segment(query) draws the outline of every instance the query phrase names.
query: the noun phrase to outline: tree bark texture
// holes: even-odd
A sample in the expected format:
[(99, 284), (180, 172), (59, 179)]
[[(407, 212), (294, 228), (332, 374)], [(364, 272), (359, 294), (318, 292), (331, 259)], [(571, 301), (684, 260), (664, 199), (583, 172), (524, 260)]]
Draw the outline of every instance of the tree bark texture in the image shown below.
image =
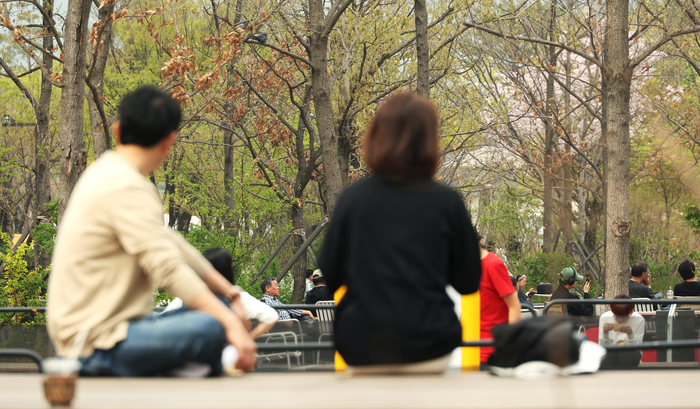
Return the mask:
[(334, 110), (331, 99), (330, 79), (328, 73), (328, 35), (324, 33), (325, 28), (324, 9), (324, 0), (309, 0), (309, 58), (312, 65), (311, 79), (313, 91), (313, 100), (322, 154), (323, 170), (323, 186), (328, 212), (332, 213), (336, 201), (347, 179), (347, 174), (343, 175), (338, 164), (338, 136), (334, 121)]
[[(223, 140), (224, 146), (224, 173), (223, 178), (225, 193), (224, 203), (227, 209), (227, 213), (223, 220), (225, 230), (232, 236), (237, 236), (238, 230), (234, 216), (236, 209), (234, 175), (234, 156), (235, 152), (233, 145), (235, 135), (230, 130), (224, 130), (224, 136)], [(227, 101), (224, 106), (227, 122), (233, 117), (235, 110), (235, 101)], [(238, 25), (242, 19), (243, 0), (237, 0), (234, 21), (234, 25)], [(238, 59), (235, 56), (230, 63), (229, 74), (232, 78), (229, 83), (229, 87), (235, 87), (235, 65)], [(218, 17), (216, 13), (216, 3), (212, 0), (212, 7), (214, 11), (214, 21), (217, 34), (220, 35), (220, 26)], [(231, 123), (231, 128), (235, 125)]]
[[(300, 304), (304, 300), (306, 284), (305, 272), (307, 268), (307, 253), (306, 250), (293, 266), (293, 278), (294, 282), (293, 286), (292, 303), (295, 304)], [(304, 231), (304, 216), (303, 206), (297, 206), (295, 203), (291, 208), (291, 218), (295, 232), (299, 232)], [(293, 249), (295, 253), (302, 245), (304, 241), (300, 234), (293, 234)]]
[(415, 19), (416, 41), (417, 79), (416, 92), (429, 98), (430, 88), (429, 61), (430, 57), (429, 53), (428, 34), (428, 16), (426, 0), (415, 0), (414, 7)]
[[(114, 1), (104, 5), (100, 12), (100, 21), (106, 21), (103, 27), (101, 40), (102, 48), (98, 53), (95, 64), (91, 82), (95, 86), (98, 96), (100, 99), (99, 103), (104, 106), (103, 100), (104, 94), (104, 74), (110, 49), (112, 45), (112, 19), (108, 17), (113, 13), (114, 7)], [(89, 110), (91, 122), (91, 128), (93, 143), (94, 157), (97, 158), (107, 151), (112, 149), (112, 140), (108, 137), (109, 133), (109, 129), (103, 129), (102, 119), (96, 102), (91, 93), (88, 93)]]
[[(554, 249), (553, 234), (554, 230), (552, 213), (553, 191), (553, 184), (554, 180), (553, 169), (554, 142), (555, 132), (553, 123), (555, 112), (554, 101), (555, 95), (553, 71), (555, 70), (556, 62), (555, 46), (547, 46), (547, 63), (546, 96), (545, 141), (543, 179), (543, 253), (551, 253)], [(550, 23), (548, 30), (548, 36), (551, 42), (553, 36), (553, 32), (555, 21), (556, 4), (553, 0), (551, 4)]]
[(629, 127), (630, 123), (630, 94), (632, 71), (629, 58), (628, 27), (628, 16), (629, 0), (607, 0), (607, 19), (605, 59), (602, 70), (602, 75), (606, 84), (606, 109), (603, 113), (607, 121), (607, 169), (605, 176), (607, 184), (606, 201), (606, 249), (605, 253), (606, 265), (605, 298), (613, 298), (620, 294), (628, 294), (629, 264), (630, 216), (629, 205), (631, 176), (630, 171), (630, 157), (631, 153)]
[[(49, 76), (50, 71), (42, 70), (39, 104), (36, 114), (35, 166), (36, 180), (36, 187), (34, 207), (34, 217), (46, 214), (46, 203), (51, 202), (50, 177), (50, 159), (51, 155), (49, 133), (50, 109), (53, 85)], [(36, 242), (34, 246), (35, 264), (45, 267), (50, 263), (48, 255), (39, 249)], [(47, 35), (43, 37), (42, 47), (49, 50), (53, 49), (53, 36)], [(42, 62), (46, 67), (53, 68), (53, 59), (43, 53)], [(53, 0), (45, 0), (42, 6), (53, 16)], [(44, 18), (43, 25), (47, 28), (52, 22)]]
[[(565, 155), (562, 161), (562, 187), (563, 193), (562, 204), (560, 214), (560, 227), (562, 230), (564, 246), (564, 252), (570, 254), (574, 243), (573, 236), (573, 216), (572, 205), (573, 189), (571, 165), (570, 159), (571, 147), (567, 142), (564, 148)], [(563, 123), (569, 136), (573, 135), (573, 122), (569, 114), (572, 110), (571, 103), (571, 95), (568, 93), (564, 93), (564, 101), (566, 118)], [(571, 63), (570, 54), (567, 53), (567, 57), (565, 69), (566, 75), (566, 84), (568, 89), (572, 89)]]
[[(234, 177), (234, 166), (233, 164), (235, 151), (233, 147), (233, 133), (229, 131), (224, 131), (224, 181), (225, 195), (224, 202), (228, 211), (224, 219), (224, 228), (231, 236), (236, 236), (238, 232), (234, 215), (235, 210), (236, 212), (235, 192)], [(231, 103), (226, 106), (227, 113), (232, 112), (233, 108), (233, 103)]]
[(65, 29), (63, 81), (63, 88), (61, 98), (61, 139), (60, 160), (61, 166), (59, 200), (59, 225), (73, 189), (86, 166), (87, 156), (84, 143), (83, 134), (84, 103), (85, 89), (87, 37), (90, 29), (89, 20), (90, 9), (92, 4), (91, 0), (69, 0)]

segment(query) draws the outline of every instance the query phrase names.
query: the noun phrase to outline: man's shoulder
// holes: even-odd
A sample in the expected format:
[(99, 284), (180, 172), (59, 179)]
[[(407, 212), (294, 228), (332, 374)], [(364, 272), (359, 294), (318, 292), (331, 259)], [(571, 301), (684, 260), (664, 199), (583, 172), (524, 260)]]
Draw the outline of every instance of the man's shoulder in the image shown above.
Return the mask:
[(550, 299), (580, 299), (577, 296), (569, 292), (563, 285), (559, 285), (554, 291)]
[(81, 195), (88, 196), (107, 196), (116, 192), (121, 192), (125, 190), (140, 191), (150, 194), (154, 192), (154, 186), (130, 164), (113, 152), (107, 152), (101, 157), (88, 167), (80, 179), (73, 193), (77, 197)]

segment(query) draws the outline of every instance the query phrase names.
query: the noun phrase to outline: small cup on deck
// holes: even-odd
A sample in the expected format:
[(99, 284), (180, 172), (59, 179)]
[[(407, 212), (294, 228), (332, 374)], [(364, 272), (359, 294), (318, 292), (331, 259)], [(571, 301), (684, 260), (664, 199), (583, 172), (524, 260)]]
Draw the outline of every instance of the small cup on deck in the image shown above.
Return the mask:
[(70, 406), (75, 394), (75, 387), (77, 376), (80, 370), (80, 364), (77, 359), (63, 358), (48, 358), (43, 363), (43, 367), (45, 375), (44, 384), (45, 397), (52, 406)]

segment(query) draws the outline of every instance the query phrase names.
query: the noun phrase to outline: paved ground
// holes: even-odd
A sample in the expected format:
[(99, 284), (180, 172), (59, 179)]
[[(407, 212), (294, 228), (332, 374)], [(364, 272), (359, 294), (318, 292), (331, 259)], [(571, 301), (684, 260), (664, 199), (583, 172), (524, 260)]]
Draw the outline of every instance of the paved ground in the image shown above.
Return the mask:
[[(450, 374), (438, 376), (401, 376), (349, 377), (332, 373), (253, 373), (242, 377), (192, 380), (182, 379), (147, 379), (85, 378), (79, 379), (73, 408), (264, 408), (287, 409), (338, 408), (607, 408), (696, 408), (700, 406), (695, 387), (700, 381), (700, 370), (666, 371), (665, 370), (627, 372), (606, 371), (590, 375), (539, 381), (525, 381), (499, 378), (483, 373)], [(0, 374), (0, 408), (48, 408), (43, 396), (41, 375), (33, 374)]]

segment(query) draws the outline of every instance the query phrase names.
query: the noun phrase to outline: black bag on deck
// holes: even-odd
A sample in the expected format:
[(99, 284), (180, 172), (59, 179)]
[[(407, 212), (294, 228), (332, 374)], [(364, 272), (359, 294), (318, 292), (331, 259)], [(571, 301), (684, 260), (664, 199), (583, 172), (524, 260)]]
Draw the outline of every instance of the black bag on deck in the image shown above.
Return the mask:
[(553, 287), (551, 283), (542, 282), (537, 285), (537, 294), (552, 294), (553, 292)]
[(492, 331), (495, 343), (495, 352), (489, 357), (488, 365), (502, 367), (515, 367), (523, 363), (531, 361), (546, 361), (564, 367), (577, 362), (579, 358), (579, 349), (583, 339), (575, 333), (572, 322), (561, 317), (545, 316), (524, 320), (512, 325), (505, 324), (494, 327)]

